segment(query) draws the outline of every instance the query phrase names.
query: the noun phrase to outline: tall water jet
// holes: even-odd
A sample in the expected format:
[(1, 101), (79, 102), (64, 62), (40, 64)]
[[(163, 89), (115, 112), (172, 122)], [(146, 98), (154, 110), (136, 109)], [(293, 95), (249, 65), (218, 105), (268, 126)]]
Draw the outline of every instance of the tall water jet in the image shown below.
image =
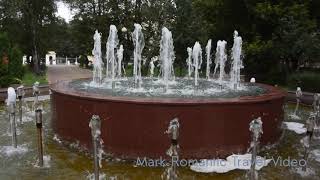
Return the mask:
[(194, 78), (195, 86), (198, 86), (199, 72), (200, 68), (201, 70), (202, 60), (202, 51), (201, 46), (199, 42), (196, 42), (193, 48), (193, 52), (192, 56), (193, 58), (194, 74)]
[(234, 31), (234, 43), (232, 49), (232, 53), (231, 60), (232, 58), (231, 69), (231, 77), (230, 82), (233, 86), (235, 90), (239, 87), (240, 79), (240, 72), (243, 67), (242, 57), (242, 38), (239, 36), (237, 31)]
[(186, 61), (188, 68), (188, 78), (190, 78), (192, 74), (193, 70), (192, 55), (192, 48), (188, 47), (187, 49), (188, 55), (188, 59), (187, 57)]
[(169, 87), (169, 81), (175, 80), (174, 79), (174, 69), (173, 65), (175, 58), (174, 48), (173, 43), (172, 33), (165, 27), (163, 27), (162, 30), (162, 35), (160, 43), (160, 55), (161, 73), (162, 79), (164, 82), (165, 86), (165, 90), (167, 90)]
[(215, 58), (215, 63), (214, 76), (217, 72), (217, 71), (219, 67), (219, 79), (218, 79), (220, 83), (223, 81), (225, 73), (225, 64), (227, 60), (226, 47), (227, 42), (223, 40), (224, 41), (220, 41), (220, 39), (217, 43), (216, 53)]
[(17, 148), (17, 143), (16, 126), (15, 114), (16, 98), (16, 94), (14, 88), (10, 87), (9, 87), (7, 91), (8, 96), (7, 101), (8, 110), (9, 112), (10, 128), (12, 136), (12, 146), (15, 148)]
[(140, 88), (142, 83), (141, 71), (142, 55), (141, 55), (145, 45), (144, 38), (144, 36), (142, 32), (142, 28), (140, 24), (134, 24), (134, 28), (135, 27), (133, 34), (132, 32), (132, 36), (134, 47), (134, 66), (133, 73), (134, 79), (136, 86), (138, 83), (138, 87)]
[(259, 118), (252, 120), (249, 125), (249, 129), (252, 133), (252, 137), (251, 146), (252, 152), (250, 172), (250, 180), (254, 180), (258, 179), (256, 169), (257, 150), (259, 143), (259, 139), (262, 133), (263, 133), (262, 126), (262, 122), (260, 116)]
[[(116, 59), (115, 50), (117, 47), (119, 42), (117, 33), (117, 29), (115, 25), (110, 25), (109, 35), (108, 38), (106, 46), (106, 57), (107, 61), (106, 72), (106, 77), (109, 78), (111, 74), (112, 83), (114, 81), (116, 73)], [(112, 66), (109, 66), (110, 65)]]
[(96, 30), (93, 38), (94, 40), (94, 49), (92, 51), (93, 57), (94, 55), (93, 70), (93, 83), (97, 84), (101, 84), (102, 82), (102, 74), (103, 64), (102, 60), (101, 45), (101, 34)]
[(206, 78), (209, 79), (210, 79), (210, 67), (212, 63), (211, 54), (212, 41), (213, 40), (209, 39), (206, 47), (206, 61), (207, 59), (206, 64)]
[(117, 66), (118, 64), (118, 68), (117, 71), (118, 69), (117, 75), (120, 79), (122, 75), (122, 66), (123, 54), (124, 48), (123, 50), (123, 45), (120, 45), (119, 49), (117, 51), (117, 57), (118, 61)]

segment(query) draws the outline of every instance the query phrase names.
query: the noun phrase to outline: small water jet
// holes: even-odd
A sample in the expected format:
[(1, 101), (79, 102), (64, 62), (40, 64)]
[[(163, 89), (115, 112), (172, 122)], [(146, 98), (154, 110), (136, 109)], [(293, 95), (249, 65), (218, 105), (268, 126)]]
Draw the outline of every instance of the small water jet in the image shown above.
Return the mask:
[(206, 64), (206, 78), (209, 79), (210, 79), (210, 70), (212, 62), (211, 55), (212, 40), (210, 39), (209, 38), (206, 48), (206, 61), (207, 59)]
[(123, 50), (123, 45), (120, 45), (119, 49), (117, 51), (117, 55), (118, 63), (117, 61), (118, 66), (118, 70), (117, 74), (118, 78), (121, 78), (122, 77), (122, 73), (123, 69), (122, 71), (123, 67), (122, 64), (123, 56), (124, 48)]
[(151, 59), (150, 63), (149, 64), (150, 70), (149, 68), (150, 73), (149, 71), (150, 75), (150, 78), (153, 78), (154, 74), (155, 64), (154, 63), (154, 59)]
[(188, 78), (190, 78), (193, 72), (193, 68), (192, 57), (192, 48), (188, 47), (187, 49), (188, 57), (186, 60), (187, 65), (188, 69)]
[(93, 38), (94, 40), (94, 49), (92, 51), (93, 57), (94, 55), (93, 70), (93, 83), (100, 85), (102, 82), (102, 76), (103, 64), (102, 60), (101, 45), (101, 34), (96, 30)]
[(224, 41), (220, 41), (220, 39), (217, 43), (216, 53), (215, 58), (215, 64), (214, 75), (216, 75), (218, 68), (219, 70), (219, 76), (218, 80), (221, 84), (224, 79), (225, 73), (225, 64), (227, 60), (226, 47), (227, 42), (223, 40)]
[(258, 179), (258, 174), (256, 170), (257, 151), (257, 150), (259, 143), (259, 139), (262, 133), (263, 133), (262, 126), (262, 122), (260, 116), (259, 118), (252, 120), (249, 125), (249, 129), (252, 133), (251, 149), (252, 149), (251, 165), (249, 173), (250, 174), (250, 178), (251, 180), (255, 180)]
[(194, 82), (195, 86), (198, 86), (199, 72), (200, 68), (201, 70), (202, 60), (202, 51), (201, 46), (199, 42), (196, 42), (193, 48), (193, 53), (192, 57), (193, 57), (194, 75)]
[(134, 47), (134, 66), (133, 73), (135, 84), (139, 87), (137, 88), (141, 88), (142, 81), (141, 70), (142, 56), (142, 52), (144, 48), (145, 45), (144, 38), (142, 31), (142, 28), (140, 24), (134, 24), (134, 28), (135, 27), (133, 34), (132, 32), (132, 36)]

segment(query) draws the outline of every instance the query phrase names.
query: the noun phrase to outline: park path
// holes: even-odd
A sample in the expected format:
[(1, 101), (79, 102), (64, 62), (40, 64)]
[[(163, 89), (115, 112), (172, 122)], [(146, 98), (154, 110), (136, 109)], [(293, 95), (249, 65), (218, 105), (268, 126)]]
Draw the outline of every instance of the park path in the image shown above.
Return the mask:
[(71, 65), (51, 65), (53, 66), (48, 66), (48, 78), (49, 84), (52, 84), (58, 82), (56, 81), (65, 80), (69, 80), (83, 78), (90, 78), (92, 77), (92, 73), (90, 70), (81, 68), (77, 66)]

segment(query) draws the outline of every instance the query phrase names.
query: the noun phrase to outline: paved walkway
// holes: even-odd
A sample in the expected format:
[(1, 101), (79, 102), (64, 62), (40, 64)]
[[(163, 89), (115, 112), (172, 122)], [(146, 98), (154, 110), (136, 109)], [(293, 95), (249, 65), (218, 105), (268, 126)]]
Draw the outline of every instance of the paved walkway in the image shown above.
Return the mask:
[(86, 69), (79, 68), (78, 66), (70, 65), (54, 65), (52, 66), (48, 66), (48, 78), (49, 84), (52, 84), (60, 80), (69, 80), (83, 78), (88, 78), (92, 77), (92, 73), (90, 70)]

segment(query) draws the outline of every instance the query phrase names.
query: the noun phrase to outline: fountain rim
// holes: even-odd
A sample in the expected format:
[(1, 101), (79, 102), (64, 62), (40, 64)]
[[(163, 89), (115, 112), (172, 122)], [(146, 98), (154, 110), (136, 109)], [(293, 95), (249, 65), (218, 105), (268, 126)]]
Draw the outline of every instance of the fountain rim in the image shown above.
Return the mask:
[(108, 95), (108, 96), (96, 93), (90, 93), (82, 91), (75, 90), (67, 86), (71, 82), (75, 80), (86, 80), (89, 78), (82, 78), (84, 79), (65, 80), (59, 81), (55, 83), (50, 85), (50, 90), (54, 93), (71, 96), (76, 98), (83, 99), (98, 101), (106, 101), (118, 103), (139, 104), (145, 104), (164, 105), (162, 104), (171, 105), (197, 105), (220, 104), (232, 104), (255, 103), (261, 103), (261, 101), (269, 101), (281, 98), (286, 98), (287, 92), (277, 87), (265, 84), (259, 83), (254, 83), (257, 85), (266, 89), (268, 92), (257, 96), (245, 96), (233, 98), (210, 98), (206, 99), (202, 98), (178, 98), (156, 97), (140, 97), (120, 96), (116, 96)]

